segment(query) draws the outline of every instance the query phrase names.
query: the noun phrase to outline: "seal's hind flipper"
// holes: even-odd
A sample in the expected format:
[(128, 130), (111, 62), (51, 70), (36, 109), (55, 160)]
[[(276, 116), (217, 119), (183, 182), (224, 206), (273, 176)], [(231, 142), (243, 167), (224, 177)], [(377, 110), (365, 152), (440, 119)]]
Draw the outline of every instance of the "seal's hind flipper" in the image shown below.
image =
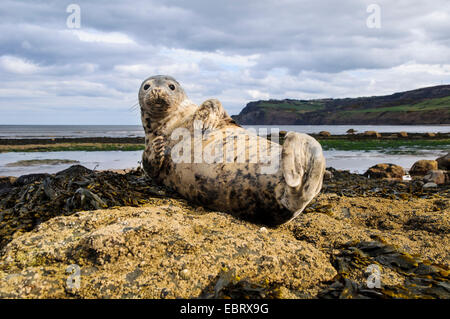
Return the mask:
[(299, 214), (305, 207), (321, 190), (325, 168), (325, 159), (320, 145), (315, 139), (308, 135), (289, 131), (286, 135), (282, 150), (282, 155), (281, 166), (284, 179), (286, 183), (284, 194), (281, 201), (284, 206), (291, 211), (295, 212), (293, 218)]

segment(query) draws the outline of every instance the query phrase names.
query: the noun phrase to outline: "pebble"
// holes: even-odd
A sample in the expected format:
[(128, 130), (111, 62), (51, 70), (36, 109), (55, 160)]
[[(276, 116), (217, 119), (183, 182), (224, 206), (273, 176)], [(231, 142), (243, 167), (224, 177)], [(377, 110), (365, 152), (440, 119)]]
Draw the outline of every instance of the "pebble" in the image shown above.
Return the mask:
[(190, 277), (190, 271), (187, 269), (183, 269), (180, 273), (180, 277), (185, 280), (188, 280)]
[(437, 184), (436, 184), (432, 182), (429, 182), (425, 184), (424, 183), (423, 188), (432, 188), (437, 187)]

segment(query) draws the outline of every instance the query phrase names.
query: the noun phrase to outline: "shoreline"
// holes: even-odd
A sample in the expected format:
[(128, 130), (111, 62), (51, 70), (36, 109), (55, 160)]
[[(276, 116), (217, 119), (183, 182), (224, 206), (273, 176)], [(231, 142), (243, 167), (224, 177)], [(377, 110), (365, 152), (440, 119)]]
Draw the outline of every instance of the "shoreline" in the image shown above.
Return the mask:
[[(396, 149), (403, 148), (408, 148), (419, 149), (417, 148), (450, 150), (450, 133), (380, 133), (373, 131), (368, 133), (332, 135), (325, 131), (318, 134), (308, 134), (320, 142), (324, 150), (382, 150), (386, 150), (394, 154)], [(112, 151), (116, 150), (125, 151), (132, 151), (143, 150), (145, 147), (145, 137), (78, 137), (76, 138), (32, 138), (0, 139), (0, 153), (13, 152), (38, 152), (61, 151)], [(279, 142), (283, 143), (286, 131), (280, 131)]]

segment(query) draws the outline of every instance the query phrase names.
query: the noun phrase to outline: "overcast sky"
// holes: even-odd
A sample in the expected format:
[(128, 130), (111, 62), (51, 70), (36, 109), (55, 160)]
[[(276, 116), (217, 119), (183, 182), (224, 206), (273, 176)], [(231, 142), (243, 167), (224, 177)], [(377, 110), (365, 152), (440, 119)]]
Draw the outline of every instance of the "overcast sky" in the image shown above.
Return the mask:
[[(249, 101), (261, 99), (348, 97), (380, 95), (450, 82), (450, 0), (394, 0), (366, 1), (358, 0), (324, 1), (264, 0), (246, 1), (240, 0), (138, 1), (19, 1), (2, 0), (0, 6), (0, 124), (140, 124), (139, 113), (129, 108), (136, 103), (139, 85), (146, 77), (157, 74), (171, 74), (181, 83), (190, 98), (197, 104), (208, 98), (219, 98), (230, 115), (237, 114)], [(68, 28), (66, 7), (72, 3), (80, 5), (81, 28)], [(376, 20), (376, 8), (368, 11), (369, 4), (377, 4), (380, 11), (380, 21)]]

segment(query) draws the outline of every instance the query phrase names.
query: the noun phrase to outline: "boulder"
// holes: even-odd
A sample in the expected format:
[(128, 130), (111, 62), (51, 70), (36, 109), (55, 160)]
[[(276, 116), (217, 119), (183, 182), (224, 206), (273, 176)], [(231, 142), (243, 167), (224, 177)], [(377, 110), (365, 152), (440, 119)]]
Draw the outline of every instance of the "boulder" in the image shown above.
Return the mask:
[(357, 132), (357, 131), (353, 129), (350, 129), (345, 132), (348, 134), (353, 134)]
[(410, 175), (415, 176), (423, 176), (427, 174), (430, 170), (437, 170), (438, 168), (438, 162), (434, 160), (420, 160), (415, 162), (409, 171)]
[(397, 136), (400, 137), (404, 137), (404, 138), (408, 137), (408, 133), (404, 131), (397, 133)]
[(386, 163), (381, 163), (383, 164), (378, 164), (369, 168), (364, 174), (364, 176), (372, 178), (402, 178), (404, 174), (404, 169), (400, 166), (394, 164)]
[(446, 181), (446, 176), (444, 171), (440, 170), (430, 170), (423, 178), (423, 180), (425, 183), (432, 182), (439, 185), (442, 184), (444, 184)]
[(325, 170), (323, 178), (325, 180), (331, 180), (333, 177), (333, 173), (331, 171), (327, 170)]
[(362, 134), (365, 136), (371, 137), (375, 137), (377, 138), (381, 137), (381, 134), (375, 131), (366, 131)]
[(428, 132), (423, 135), (426, 137), (435, 137), (436, 135), (437, 134), (430, 132)]
[[(156, 201), (153, 206), (120, 208), (82, 212), (69, 216), (56, 217), (40, 225), (33, 231), (17, 237), (3, 248), (0, 260), (0, 298), (194, 298), (216, 293), (224, 287), (255, 285), (247, 290), (250, 296), (262, 295), (268, 297), (273, 293), (282, 298), (293, 298), (298, 290), (310, 298), (316, 295), (321, 283), (332, 280), (337, 273), (326, 254), (312, 244), (295, 238), (294, 234), (271, 229), (262, 230), (260, 226), (235, 219), (230, 214), (207, 211), (202, 208), (192, 208), (180, 201), (170, 199)], [(283, 282), (283, 289), (278, 292), (271, 286)]]
[(423, 185), (424, 190), (425, 189), (438, 187), (437, 186), (437, 184), (432, 182), (429, 182)]
[(323, 131), (319, 132), (319, 135), (323, 137), (326, 137), (331, 136), (331, 133), (327, 131)]
[(448, 154), (438, 158), (436, 160), (438, 164), (438, 168), (444, 170), (450, 170), (450, 151)]

